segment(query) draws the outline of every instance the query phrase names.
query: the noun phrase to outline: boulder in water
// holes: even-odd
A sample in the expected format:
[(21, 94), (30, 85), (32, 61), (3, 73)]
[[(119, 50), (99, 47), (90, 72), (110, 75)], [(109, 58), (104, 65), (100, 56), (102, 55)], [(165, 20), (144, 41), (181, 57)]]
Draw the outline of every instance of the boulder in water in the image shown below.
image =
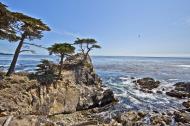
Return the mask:
[(173, 97), (179, 98), (183, 99), (182, 98), (190, 97), (190, 84), (188, 81), (187, 83), (183, 82), (179, 82), (174, 85), (175, 87), (175, 89), (168, 92), (166, 92), (166, 95)]
[(145, 78), (139, 79), (136, 81), (134, 82), (139, 85), (141, 89), (146, 89), (151, 90), (158, 87), (160, 83), (160, 82), (153, 79), (154, 78), (147, 78), (149, 77)]
[(178, 91), (174, 90), (170, 90), (172, 91), (166, 92), (166, 95), (173, 97), (180, 98), (180, 99), (184, 98), (189, 97), (189, 94), (185, 92)]

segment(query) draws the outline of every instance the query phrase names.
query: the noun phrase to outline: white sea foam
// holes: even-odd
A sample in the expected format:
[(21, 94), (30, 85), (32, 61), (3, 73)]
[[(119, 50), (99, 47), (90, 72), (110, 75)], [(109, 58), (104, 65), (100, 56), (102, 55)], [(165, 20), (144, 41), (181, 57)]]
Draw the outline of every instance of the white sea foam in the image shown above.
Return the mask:
[(177, 65), (178, 67), (189, 68), (190, 68), (190, 65)]
[(169, 81), (176, 81), (180, 79), (178, 79), (169, 79)]

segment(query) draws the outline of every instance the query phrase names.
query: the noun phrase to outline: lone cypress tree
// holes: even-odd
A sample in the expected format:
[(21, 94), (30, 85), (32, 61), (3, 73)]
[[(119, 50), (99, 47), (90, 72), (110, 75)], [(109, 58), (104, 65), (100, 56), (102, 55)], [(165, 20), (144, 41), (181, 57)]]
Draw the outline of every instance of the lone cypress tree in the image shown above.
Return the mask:
[(55, 43), (55, 44), (48, 48), (50, 55), (55, 54), (59, 56), (60, 56), (61, 60), (60, 58), (60, 62), (59, 65), (60, 63), (59, 76), (58, 74), (60, 80), (61, 76), (61, 75), (63, 67), (63, 61), (66, 55), (67, 56), (70, 54), (74, 53), (75, 49), (76, 48), (71, 45), (72, 44), (66, 43)]
[(83, 39), (77, 38), (77, 40), (75, 40), (74, 44), (79, 45), (80, 48), (82, 53), (83, 53), (84, 57), (85, 60), (89, 54), (90, 51), (95, 48), (101, 48), (101, 46), (96, 43), (98, 42), (94, 39), (92, 39), (86, 38), (88, 39)]

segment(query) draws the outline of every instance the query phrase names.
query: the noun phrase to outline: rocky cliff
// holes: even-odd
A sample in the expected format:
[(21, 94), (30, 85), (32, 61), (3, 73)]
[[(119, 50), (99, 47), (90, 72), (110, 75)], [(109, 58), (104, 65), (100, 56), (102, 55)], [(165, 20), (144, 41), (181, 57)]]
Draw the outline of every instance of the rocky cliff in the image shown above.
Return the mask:
[(1, 76), (0, 81), (0, 125), (7, 126), (20, 126), (53, 125), (71, 125), (77, 123), (73, 118), (77, 117), (78, 123), (82, 122), (78, 119), (84, 120), (88, 116), (82, 117), (88, 113), (92, 109), (97, 107), (101, 107), (107, 105), (116, 101), (112, 91), (103, 89), (101, 80), (94, 70), (90, 57), (87, 58), (87, 60), (83, 61), (83, 55), (78, 54), (71, 57), (67, 58), (64, 64), (64, 69), (62, 73), (62, 80), (58, 80), (51, 84), (43, 85), (38, 82), (37, 79), (30, 77), (30, 74), (24, 73), (16, 74), (10, 77)]

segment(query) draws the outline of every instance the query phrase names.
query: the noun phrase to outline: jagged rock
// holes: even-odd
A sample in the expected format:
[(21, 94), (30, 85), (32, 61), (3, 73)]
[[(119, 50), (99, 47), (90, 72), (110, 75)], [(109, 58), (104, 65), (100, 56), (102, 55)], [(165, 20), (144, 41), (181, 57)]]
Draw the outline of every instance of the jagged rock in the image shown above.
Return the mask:
[(156, 93), (160, 94), (164, 93), (161, 91), (156, 91)]
[(142, 123), (142, 121), (140, 121), (146, 114), (142, 112), (128, 111), (130, 112), (125, 112), (120, 114), (118, 118), (117, 119), (116, 118), (117, 122), (122, 123), (122, 125), (126, 126), (130, 125), (128, 126), (134, 125), (138, 125)]
[(95, 73), (91, 60), (89, 56), (87, 57), (86, 61), (83, 61), (84, 57), (82, 56), (84, 55), (78, 54), (75, 55), (70, 57), (66, 59), (66, 61), (64, 63), (64, 71), (67, 71), (67, 73), (65, 72), (66, 75), (64, 76), (70, 77), (68, 76), (72, 77), (72, 80), (77, 84), (82, 85), (82, 84), (86, 85), (90, 85), (95, 86), (93, 85), (100, 86), (102, 82), (101, 81), (101, 80), (97, 74)]
[(3, 126), (6, 124), (6, 126), (58, 126), (55, 123), (55, 122), (50, 121), (47, 117), (43, 116), (31, 115), (26, 115), (22, 116), (8, 116), (0, 117), (0, 125)]
[(174, 116), (176, 117), (174, 117), (176, 122), (189, 123), (190, 125), (190, 114), (185, 112), (176, 112), (178, 111), (174, 112)]
[(122, 124), (117, 122), (117, 121), (113, 119), (107, 124), (103, 124), (100, 126), (124, 126)]
[(182, 103), (184, 107), (189, 108), (190, 108), (190, 100)]
[(172, 91), (166, 92), (166, 95), (173, 97), (180, 98), (182, 99), (183, 98), (189, 97), (189, 94), (187, 93), (174, 90), (170, 90)]
[(93, 92), (92, 90), (89, 90), (89, 88), (86, 88), (85, 93), (83, 91), (83, 95), (81, 95), (79, 103), (77, 107), (77, 110), (82, 110), (98, 107), (104, 106), (117, 101), (114, 97), (113, 91), (110, 90), (110, 89), (103, 91), (101, 90)]
[(190, 92), (190, 82), (184, 83), (186, 82), (179, 82), (174, 85), (175, 86), (175, 90), (181, 91)]
[(154, 125), (162, 125), (163, 126), (170, 125), (172, 121), (171, 117), (166, 115), (155, 115), (151, 117), (150, 120), (151, 124)]
[(4, 126), (2, 125), (6, 122), (7, 118), (6, 116), (2, 116), (4, 117), (0, 117), (0, 126)]
[(159, 81), (156, 81), (152, 78), (144, 78), (140, 79), (134, 82), (137, 84), (143, 89), (146, 89), (151, 90), (158, 87), (160, 83)]
[(138, 89), (141, 91), (145, 93), (153, 93), (153, 91), (148, 89)]
[(173, 97), (179, 98), (183, 98), (190, 97), (190, 83), (186, 82), (188, 83), (183, 82), (179, 82), (174, 85), (175, 87), (175, 89), (168, 92), (166, 92), (166, 95)]
[(109, 90), (105, 90), (103, 93), (103, 95), (102, 99), (99, 100), (100, 107), (101, 106), (103, 106), (111, 103), (116, 101), (114, 97), (114, 94), (112, 90), (111, 89), (107, 89)]

